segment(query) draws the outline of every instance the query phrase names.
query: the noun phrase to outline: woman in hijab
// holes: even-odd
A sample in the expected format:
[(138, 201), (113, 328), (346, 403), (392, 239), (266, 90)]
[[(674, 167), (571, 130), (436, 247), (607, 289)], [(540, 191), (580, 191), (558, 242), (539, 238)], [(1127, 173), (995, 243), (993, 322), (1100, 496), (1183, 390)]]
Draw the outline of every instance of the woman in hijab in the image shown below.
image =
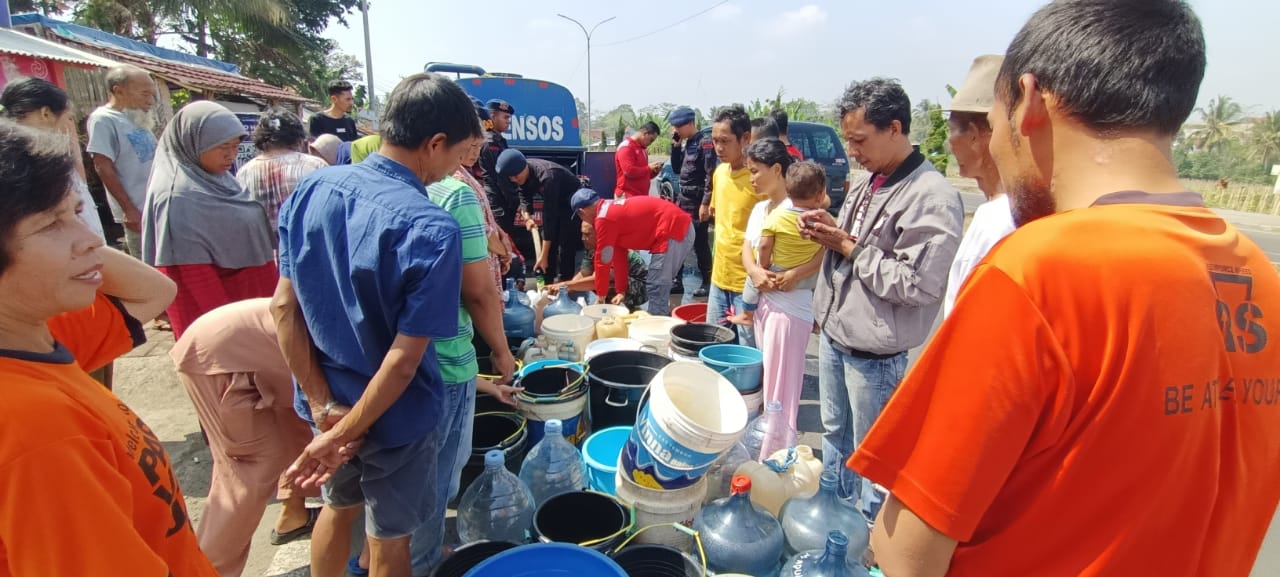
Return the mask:
[(143, 260), (160, 270), (178, 285), (178, 295), (167, 311), (177, 339), (197, 317), (219, 306), (245, 299), (271, 296), (279, 277), (274, 261), (274, 238), (265, 208), (241, 188), (230, 172), (236, 158), (239, 143), (246, 132), (238, 118), (224, 107), (210, 101), (190, 103), (175, 115), (160, 138), (149, 186), (143, 222)]

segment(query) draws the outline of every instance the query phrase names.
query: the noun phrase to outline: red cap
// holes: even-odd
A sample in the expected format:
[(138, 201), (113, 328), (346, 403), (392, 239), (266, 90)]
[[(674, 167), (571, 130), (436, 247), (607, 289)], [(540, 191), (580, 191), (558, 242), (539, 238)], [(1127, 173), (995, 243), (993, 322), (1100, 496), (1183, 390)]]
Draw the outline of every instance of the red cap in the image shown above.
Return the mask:
[(732, 478), (731, 485), (731, 495), (735, 495), (747, 493), (751, 490), (752, 485), (750, 477), (745, 475), (737, 475)]

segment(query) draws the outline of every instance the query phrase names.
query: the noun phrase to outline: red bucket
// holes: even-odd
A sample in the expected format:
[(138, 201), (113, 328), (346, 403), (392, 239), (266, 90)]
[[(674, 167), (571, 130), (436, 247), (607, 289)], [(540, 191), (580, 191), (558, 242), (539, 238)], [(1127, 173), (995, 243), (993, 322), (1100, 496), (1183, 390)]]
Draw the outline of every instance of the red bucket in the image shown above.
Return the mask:
[(673, 317), (689, 323), (706, 323), (707, 303), (691, 303), (676, 307), (672, 311)]

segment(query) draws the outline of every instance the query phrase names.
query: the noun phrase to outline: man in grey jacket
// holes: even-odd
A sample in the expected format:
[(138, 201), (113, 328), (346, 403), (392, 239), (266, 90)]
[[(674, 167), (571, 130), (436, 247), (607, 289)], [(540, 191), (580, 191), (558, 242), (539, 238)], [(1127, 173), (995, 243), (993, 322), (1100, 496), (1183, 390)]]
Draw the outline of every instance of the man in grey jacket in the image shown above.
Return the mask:
[(839, 102), (840, 127), (849, 155), (869, 171), (851, 190), (836, 220), (823, 210), (806, 213), (802, 218), (805, 234), (827, 248), (813, 302), (815, 317), (822, 330), (819, 355), (824, 466), (842, 475), (841, 494), (846, 497), (861, 496), (864, 510), (873, 518), (881, 498), (863, 481), (843, 465), (874, 422), (904, 376), (907, 366), (907, 351), (925, 342), (944, 296), (949, 268), (958, 248), (963, 224), (963, 207), (958, 193), (921, 153), (914, 151), (908, 139), (912, 111), (908, 95), (895, 80), (875, 78), (850, 85)]

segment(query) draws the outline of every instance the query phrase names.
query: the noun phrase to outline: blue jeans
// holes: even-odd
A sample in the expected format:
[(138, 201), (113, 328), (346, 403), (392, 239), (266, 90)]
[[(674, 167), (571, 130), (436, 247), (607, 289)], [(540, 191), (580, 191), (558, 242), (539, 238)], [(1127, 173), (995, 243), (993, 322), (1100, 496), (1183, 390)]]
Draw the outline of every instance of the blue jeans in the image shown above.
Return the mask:
[(883, 359), (871, 359), (851, 355), (837, 348), (828, 337), (822, 335), (819, 349), (819, 380), (821, 417), (824, 429), (822, 452), (825, 469), (838, 472), (841, 478), (840, 495), (845, 498), (860, 497), (864, 514), (873, 520), (878, 511), (881, 499), (869, 480), (863, 479), (844, 465), (872, 426), (904, 377), (907, 366), (907, 356), (905, 352)]
[(444, 440), (439, 452), (438, 465), (435, 478), (427, 478), (426, 488), (435, 496), (433, 502), (436, 506), (413, 534), (411, 541), (411, 558), (415, 575), (428, 575), (441, 559), (441, 553), (445, 532), (446, 504), (455, 497), (459, 489), (461, 471), (471, 453), (476, 389), (476, 382), (474, 378), (466, 383), (456, 384), (452, 383), (446, 384), (445, 408), (441, 424)]
[(756, 346), (753, 327), (748, 326), (735, 326), (725, 320), (731, 308), (736, 313), (744, 310), (745, 304), (742, 299), (742, 293), (723, 290), (713, 283), (710, 287), (707, 305), (707, 323), (717, 324), (736, 330), (738, 337), (738, 344), (752, 347)]

